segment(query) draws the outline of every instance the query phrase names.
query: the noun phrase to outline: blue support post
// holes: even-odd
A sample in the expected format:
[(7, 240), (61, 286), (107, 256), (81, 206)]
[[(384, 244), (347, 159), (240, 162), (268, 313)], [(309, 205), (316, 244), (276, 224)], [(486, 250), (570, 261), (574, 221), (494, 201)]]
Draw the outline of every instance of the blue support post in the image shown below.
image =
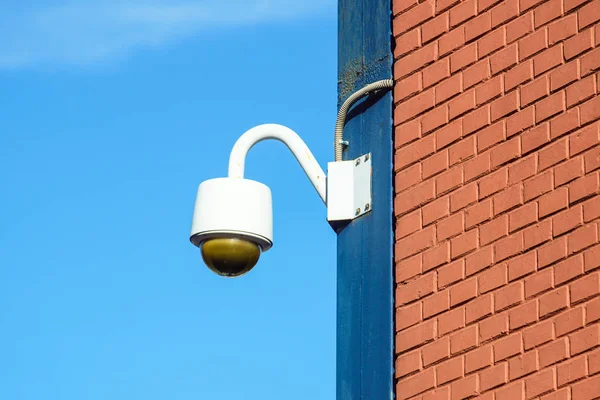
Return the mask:
[[(344, 152), (344, 159), (353, 159), (371, 151), (373, 174), (373, 199), (371, 212), (355, 220), (338, 232), (337, 300), (337, 400), (387, 400), (393, 398), (393, 342), (394, 338), (393, 271), (393, 190), (392, 179), (393, 169), (392, 94), (388, 93), (371, 96), (356, 104), (349, 113), (343, 138), (351, 144)], [(370, 82), (392, 77), (391, 16), (390, 0), (338, 0), (338, 106), (350, 95)]]

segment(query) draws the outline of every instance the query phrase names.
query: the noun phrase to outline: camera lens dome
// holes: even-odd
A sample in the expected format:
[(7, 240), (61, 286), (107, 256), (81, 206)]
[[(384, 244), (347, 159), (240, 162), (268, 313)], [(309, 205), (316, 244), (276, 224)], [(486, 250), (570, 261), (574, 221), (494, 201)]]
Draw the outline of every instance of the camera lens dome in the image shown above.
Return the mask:
[(255, 266), (259, 259), (261, 251), (260, 247), (254, 243), (246, 240), (235, 238), (216, 238), (205, 241), (201, 246), (201, 254), (204, 262), (213, 272), (221, 276), (230, 277), (235, 277), (240, 276), (248, 272)]

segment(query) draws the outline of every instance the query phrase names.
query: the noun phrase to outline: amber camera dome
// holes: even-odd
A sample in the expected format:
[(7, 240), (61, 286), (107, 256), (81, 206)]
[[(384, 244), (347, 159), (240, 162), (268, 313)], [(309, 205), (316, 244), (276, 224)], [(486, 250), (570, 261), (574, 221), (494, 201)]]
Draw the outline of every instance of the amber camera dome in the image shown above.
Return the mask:
[(201, 245), (201, 252), (203, 260), (208, 267), (215, 273), (221, 276), (230, 277), (235, 277), (243, 275), (250, 271), (256, 264), (259, 259), (261, 251), (260, 247), (256, 244), (246, 240), (235, 238), (217, 238), (208, 240)]

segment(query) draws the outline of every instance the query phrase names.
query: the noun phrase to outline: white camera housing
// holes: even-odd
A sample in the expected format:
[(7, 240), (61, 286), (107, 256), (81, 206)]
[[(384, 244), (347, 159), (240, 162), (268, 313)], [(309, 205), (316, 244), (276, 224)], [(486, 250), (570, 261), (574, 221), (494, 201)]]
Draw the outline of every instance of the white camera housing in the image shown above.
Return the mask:
[(194, 210), (190, 241), (199, 248), (204, 241), (216, 238), (235, 238), (244, 239), (259, 245), (263, 252), (268, 250), (273, 246), (272, 198), (270, 189), (265, 185), (256, 181), (240, 178), (229, 178), (212, 179), (202, 182), (199, 186)]

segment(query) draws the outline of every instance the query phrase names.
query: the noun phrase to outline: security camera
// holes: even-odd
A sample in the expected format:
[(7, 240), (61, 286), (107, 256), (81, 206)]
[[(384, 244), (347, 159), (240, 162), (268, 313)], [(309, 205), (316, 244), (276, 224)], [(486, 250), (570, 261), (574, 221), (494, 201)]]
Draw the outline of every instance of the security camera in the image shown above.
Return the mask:
[(216, 274), (227, 277), (237, 277), (249, 272), (257, 263), (262, 252), (269, 250), (273, 246), (272, 231), (272, 199), (270, 189), (262, 183), (247, 179), (227, 177), (207, 180), (201, 183), (198, 190), (194, 212), (190, 239), (193, 244), (200, 248), (203, 261)]

